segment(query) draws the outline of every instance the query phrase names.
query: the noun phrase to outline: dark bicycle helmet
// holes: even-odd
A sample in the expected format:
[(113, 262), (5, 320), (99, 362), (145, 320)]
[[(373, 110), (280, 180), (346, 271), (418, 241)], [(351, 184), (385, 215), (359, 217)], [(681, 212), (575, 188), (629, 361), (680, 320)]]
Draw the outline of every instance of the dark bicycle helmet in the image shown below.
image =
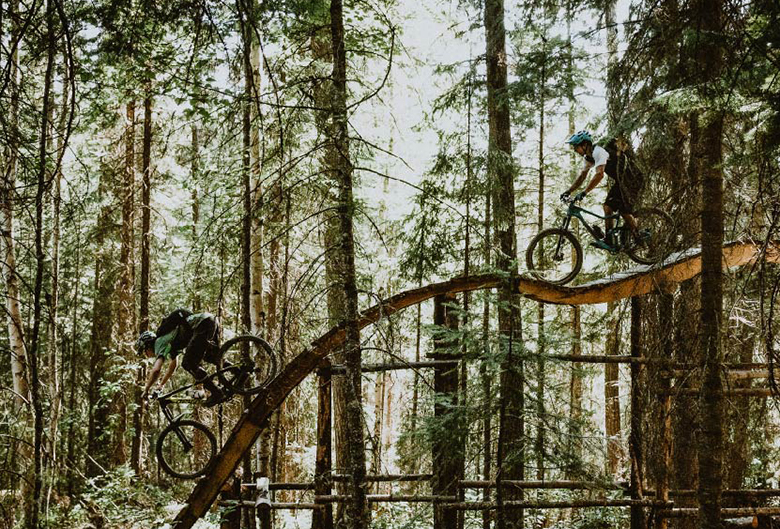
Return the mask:
[(136, 347), (138, 354), (143, 354), (146, 349), (153, 346), (157, 336), (154, 332), (150, 331), (143, 331), (140, 335), (136, 343)]
[(566, 142), (566, 143), (571, 145), (576, 146), (586, 141), (592, 143), (593, 141), (591, 134), (587, 131), (583, 130), (572, 135)]

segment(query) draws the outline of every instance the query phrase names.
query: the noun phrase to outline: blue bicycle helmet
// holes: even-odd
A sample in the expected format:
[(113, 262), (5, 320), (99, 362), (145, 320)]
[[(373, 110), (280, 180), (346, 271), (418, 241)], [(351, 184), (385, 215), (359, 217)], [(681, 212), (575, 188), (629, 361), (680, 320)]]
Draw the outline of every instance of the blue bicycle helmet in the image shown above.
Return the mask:
[(155, 333), (151, 331), (143, 331), (140, 335), (136, 343), (136, 349), (139, 354), (143, 354), (147, 348), (152, 347), (157, 337)]
[(569, 138), (566, 143), (571, 145), (576, 146), (586, 141), (592, 143), (593, 141), (591, 134), (587, 131), (583, 130), (576, 133)]

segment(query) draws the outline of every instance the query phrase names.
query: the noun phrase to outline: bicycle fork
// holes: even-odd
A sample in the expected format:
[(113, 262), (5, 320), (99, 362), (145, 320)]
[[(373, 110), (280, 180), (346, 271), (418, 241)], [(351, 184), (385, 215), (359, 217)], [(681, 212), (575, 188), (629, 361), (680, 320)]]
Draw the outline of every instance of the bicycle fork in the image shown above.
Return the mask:
[[(180, 441), (183, 447), (184, 453), (187, 453), (194, 448), (193, 444), (185, 435), (179, 427), (172, 429)], [(175, 424), (180, 419), (182, 415), (178, 417), (174, 417), (172, 412), (168, 409), (167, 404), (161, 403), (161, 407), (165, 416), (168, 420), (170, 424)]]

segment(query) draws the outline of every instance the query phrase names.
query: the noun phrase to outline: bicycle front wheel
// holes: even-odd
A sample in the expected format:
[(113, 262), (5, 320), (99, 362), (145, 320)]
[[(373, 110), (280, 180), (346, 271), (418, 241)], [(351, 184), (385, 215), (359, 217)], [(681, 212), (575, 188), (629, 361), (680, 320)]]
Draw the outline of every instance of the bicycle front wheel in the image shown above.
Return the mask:
[(252, 335), (240, 335), (224, 343), (221, 349), (221, 365), (218, 373), (220, 380), (225, 387), (234, 392), (244, 395), (257, 393), (263, 388), (276, 376), (277, 368), (277, 361), (270, 344), (262, 338)]
[(190, 420), (179, 420), (171, 423), (164, 429), (157, 440), (156, 449), (158, 461), (165, 472), (177, 478), (186, 479), (193, 479), (204, 475), (209, 464), (216, 453), (217, 445), (216, 438), (206, 426), (196, 421)]
[(638, 209), (634, 214), (637, 224), (637, 234), (629, 234), (631, 240), (627, 243), (626, 252), (631, 259), (640, 264), (650, 265), (661, 261), (677, 249), (675, 243), (676, 239), (673, 219), (669, 214), (657, 208)]
[(535, 236), (530, 243), (526, 251), (526, 264), (532, 275), (538, 279), (554, 284), (563, 285), (574, 279), (581, 269), (583, 261), (583, 254), (581, 245), (574, 235), (567, 230), (555, 228), (544, 230)]

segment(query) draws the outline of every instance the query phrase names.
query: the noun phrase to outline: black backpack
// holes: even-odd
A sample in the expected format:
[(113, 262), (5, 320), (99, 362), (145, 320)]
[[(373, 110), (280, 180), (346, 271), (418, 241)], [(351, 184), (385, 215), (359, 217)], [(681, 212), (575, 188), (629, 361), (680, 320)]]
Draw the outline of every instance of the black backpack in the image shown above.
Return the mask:
[(609, 177), (614, 179), (620, 187), (623, 194), (628, 196), (633, 202), (644, 187), (644, 174), (637, 163), (636, 156), (630, 148), (621, 154), (618, 153), (617, 142), (616, 138), (610, 138), (602, 147), (609, 153), (609, 159), (605, 167), (605, 171)]
[(193, 314), (186, 309), (178, 308), (172, 312), (161, 321), (156, 333), (158, 337), (169, 333), (178, 327), (180, 331), (175, 338), (172, 344), (173, 350), (178, 351), (184, 348), (191, 338), (192, 330), (187, 322), (187, 318)]

